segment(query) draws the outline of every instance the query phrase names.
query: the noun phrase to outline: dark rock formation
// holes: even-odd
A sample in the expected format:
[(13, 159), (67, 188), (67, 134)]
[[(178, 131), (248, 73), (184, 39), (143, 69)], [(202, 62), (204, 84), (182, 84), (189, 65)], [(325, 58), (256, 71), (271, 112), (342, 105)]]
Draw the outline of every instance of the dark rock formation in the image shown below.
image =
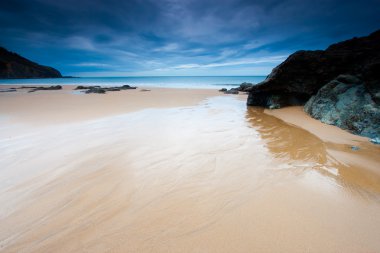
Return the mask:
[(245, 92), (249, 92), (251, 90), (254, 85), (251, 83), (250, 83), (245, 82), (241, 84), (238, 88), (239, 91)]
[(124, 85), (119, 88), (123, 90), (133, 89), (137, 89), (137, 87), (128, 85)]
[(220, 92), (224, 92), (226, 94), (239, 94), (239, 92), (249, 92), (254, 85), (251, 83), (243, 82), (240, 86), (236, 88), (231, 88), (229, 91), (227, 88), (223, 88), (218, 91)]
[(0, 92), (5, 92), (3, 93), (8, 92), (15, 92), (18, 90), (15, 88), (7, 88), (5, 89), (0, 89)]
[(309, 51), (299, 51), (293, 54), (286, 60), (274, 69), (265, 81), (251, 88), (247, 101), (248, 105), (268, 107), (274, 109), (290, 105), (305, 105), (304, 110), (315, 118), (325, 123), (335, 125), (356, 134), (369, 137), (373, 143), (380, 143), (380, 30), (366, 37), (352, 39), (332, 45), (325, 50)]
[(61, 73), (57, 70), (51, 67), (43, 66), (29, 60), (15, 53), (7, 51), (4, 47), (0, 47), (0, 78), (58, 78), (62, 77)]
[(96, 93), (97, 94), (105, 94), (106, 92), (106, 90), (100, 87), (95, 87), (91, 88), (85, 91), (86, 94)]
[(39, 87), (37, 86), (22, 86), (17, 89), (34, 89)]
[(304, 110), (314, 118), (318, 119), (325, 123), (335, 125), (350, 132), (371, 138), (375, 138), (380, 136), (380, 105), (376, 104), (371, 95), (366, 88), (362, 80), (354, 76), (345, 75), (341, 75), (331, 81), (321, 88), (305, 105)]
[(77, 90), (86, 90), (85, 93), (88, 94), (94, 93), (99, 94), (104, 94), (109, 91), (119, 91), (124, 90), (135, 89), (138, 87), (134, 87), (127, 85), (122, 85), (124, 86), (116, 87), (110, 87), (92, 86), (78, 86), (74, 89)]
[(332, 45), (325, 50), (309, 51), (299, 51), (289, 56), (288, 59), (275, 68), (269, 76), (262, 82), (250, 89), (250, 93), (247, 101), (247, 105), (277, 108), (290, 105), (302, 105), (323, 86), (341, 74), (351, 74), (360, 77), (364, 82), (365, 87), (373, 99), (379, 104), (380, 98), (380, 30), (366, 37), (352, 39)]
[(77, 90), (83, 90), (96, 88), (100, 88), (100, 86), (78, 86), (74, 89)]
[(238, 88), (231, 88), (231, 89), (224, 92), (226, 94), (232, 94), (236, 95), (240, 93), (239, 92)]
[[(42, 90), (61, 90), (62, 88), (62, 86), (58, 85), (55, 86), (43, 87), (44, 86), (40, 87), (31, 87), (33, 88), (29, 91), (27, 92), (30, 92), (28, 93), (37, 91)], [(21, 87), (24, 88), (29, 88), (27, 87)]]

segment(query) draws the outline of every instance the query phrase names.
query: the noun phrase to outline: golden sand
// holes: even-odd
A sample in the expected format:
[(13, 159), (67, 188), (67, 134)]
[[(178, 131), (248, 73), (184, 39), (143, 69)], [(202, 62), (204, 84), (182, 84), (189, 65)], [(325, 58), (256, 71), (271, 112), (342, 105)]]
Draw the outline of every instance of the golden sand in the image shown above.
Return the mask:
[(147, 108), (163, 108), (181, 106), (195, 105), (208, 97), (219, 95), (219, 91), (204, 89), (178, 89), (156, 88), (150, 88), (150, 91), (142, 91), (142, 89), (130, 90), (126, 90), (115, 92), (109, 92), (105, 94), (86, 94), (77, 90), (73, 90), (73, 86), (64, 86), (63, 90), (39, 91), (32, 93), (27, 93), (28, 90), (21, 90), (16, 93), (0, 93), (0, 114), (8, 116), (12, 120), (34, 125), (56, 124), (81, 121), (117, 115)]
[[(380, 148), (359, 137), (354, 136), (334, 127), (321, 135), (305, 125), (323, 124), (311, 119), (296, 108), (292, 108), (298, 113), (292, 121), (301, 122), (304, 128), (280, 120), (289, 112), (279, 111), (276, 118), (259, 108), (246, 108), (244, 101), (228, 95), (219, 95), (216, 91), (156, 89), (150, 92), (128, 91), (103, 95), (75, 95), (66, 90), (61, 91), (27, 94), (0, 95), (1, 110), (0, 169), (0, 252), (376, 252), (380, 251), (380, 165), (379, 160)], [(361, 148), (357, 151), (350, 150), (353, 143)]]

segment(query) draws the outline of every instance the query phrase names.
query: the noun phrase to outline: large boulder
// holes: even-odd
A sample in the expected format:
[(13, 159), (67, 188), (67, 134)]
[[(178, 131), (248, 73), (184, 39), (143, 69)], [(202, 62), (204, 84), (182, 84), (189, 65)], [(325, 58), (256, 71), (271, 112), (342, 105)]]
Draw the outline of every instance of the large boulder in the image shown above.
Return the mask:
[(380, 137), (380, 106), (374, 100), (362, 80), (354, 76), (346, 75), (341, 75), (323, 86), (304, 106), (305, 111), (315, 118), (325, 123), (335, 125), (350, 132), (375, 139), (376, 137)]
[(268, 107), (269, 108), (278, 108), (290, 105), (301, 105), (307, 102), (309, 98), (317, 93), (320, 88), (341, 74), (350, 74), (360, 76), (364, 83), (365, 87), (375, 102), (380, 103), (380, 30), (366, 37), (356, 38), (332, 45), (325, 50), (307, 51), (299, 51), (291, 55), (282, 63), (273, 70), (266, 80), (251, 88), (247, 101), (247, 105)]
[(25, 58), (15, 53), (9, 51), (4, 48), (0, 47), (0, 78), (57, 78), (62, 77), (61, 73), (57, 70), (51, 67), (45, 66), (40, 65)]

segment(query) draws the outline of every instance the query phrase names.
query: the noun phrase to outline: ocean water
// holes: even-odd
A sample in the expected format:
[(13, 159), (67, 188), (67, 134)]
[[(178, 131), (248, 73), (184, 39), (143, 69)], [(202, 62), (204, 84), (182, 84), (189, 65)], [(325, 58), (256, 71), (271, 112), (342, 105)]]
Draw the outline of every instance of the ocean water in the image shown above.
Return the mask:
[(233, 87), (239, 85), (244, 82), (255, 83), (262, 82), (265, 78), (265, 76), (148, 76), (146, 77), (92, 77), (70, 78), (58, 78), (36, 79), (0, 79), (0, 85), (89, 85), (112, 86), (118, 86), (127, 84), (132, 86), (145, 87), (156, 87), (179, 88), (212, 88)]

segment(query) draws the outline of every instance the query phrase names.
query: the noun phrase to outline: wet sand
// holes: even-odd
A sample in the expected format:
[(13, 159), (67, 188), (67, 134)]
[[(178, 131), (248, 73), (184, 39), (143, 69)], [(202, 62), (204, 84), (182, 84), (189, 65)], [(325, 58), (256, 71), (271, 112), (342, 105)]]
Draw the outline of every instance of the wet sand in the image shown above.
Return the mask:
[[(290, 125), (279, 118), (288, 119), (289, 111), (278, 111), (275, 117), (260, 108), (246, 108), (244, 99), (207, 90), (200, 91), (163, 89), (156, 91), (155, 105), (141, 92), (135, 91), (136, 98), (128, 91), (106, 95), (75, 95), (66, 90), (56, 92), (56, 99), (51, 99), (52, 93), (14, 94), (12, 99), (0, 93), (1, 109), (0, 169), (0, 251), (6, 252), (380, 252), (380, 178), (379, 147), (334, 127), (322, 135), (305, 126), (318, 124), (298, 110)], [(141, 107), (133, 107), (124, 98), (139, 100)], [(358, 151), (351, 151), (352, 143), (360, 147)], [(22, 108), (17, 108), (16, 100), (23, 101)], [(61, 110), (59, 120), (55, 114), (57, 107)], [(76, 116), (72, 116), (74, 107), (78, 110)], [(301, 121), (304, 128), (296, 126)], [(58, 100), (61, 106), (53, 105)]]
[[(136, 111), (146, 108), (159, 108), (194, 105), (211, 96), (219, 95), (219, 91), (204, 89), (178, 89), (156, 88), (145, 88), (151, 91), (142, 91), (142, 89), (117, 91), (104, 94), (85, 94), (79, 90), (73, 90), (74, 86), (63, 86), (63, 90), (39, 91), (31, 93), (27, 93), (29, 89), (23, 89), (16, 92), (4, 93), (0, 93), (0, 114), (15, 122), (21, 122), (32, 125), (37, 125), (56, 124), (89, 120)], [(3, 86), (6, 87), (19, 87), (17, 86)]]

